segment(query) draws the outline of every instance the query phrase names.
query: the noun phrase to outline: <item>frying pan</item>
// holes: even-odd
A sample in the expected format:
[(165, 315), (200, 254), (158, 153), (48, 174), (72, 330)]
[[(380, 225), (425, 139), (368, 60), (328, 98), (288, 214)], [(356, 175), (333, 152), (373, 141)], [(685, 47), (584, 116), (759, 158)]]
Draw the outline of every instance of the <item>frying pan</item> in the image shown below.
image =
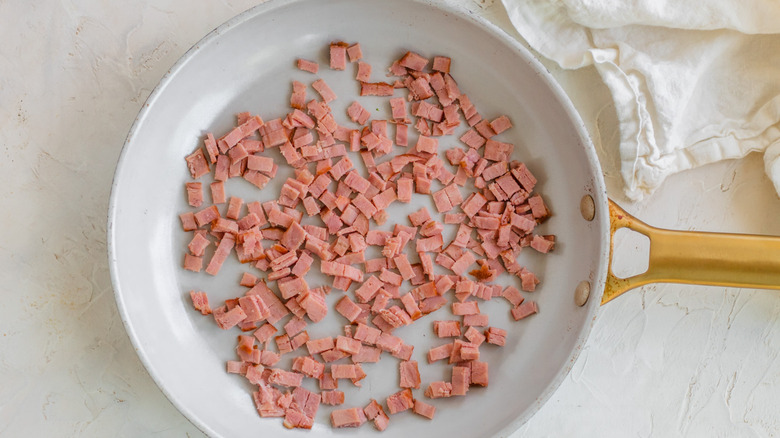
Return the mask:
[[(237, 284), (243, 269), (235, 260), (227, 262), (217, 278), (182, 271), (181, 262), (189, 236), (180, 230), (177, 214), (188, 210), (182, 188), (188, 177), (183, 158), (201, 143), (204, 132), (224, 133), (233, 125), (236, 112), (249, 111), (270, 118), (287, 108), (291, 78), (310, 83), (315, 78), (292, 67), (297, 56), (326, 62), (326, 45), (333, 40), (360, 41), (367, 59), (378, 70), (411, 48), (428, 56), (443, 54), (453, 57), (453, 75), (486, 117), (508, 114), (516, 126), (501, 139), (516, 144), (514, 158), (525, 162), (534, 173), (553, 214), (539, 232), (557, 235), (556, 251), (544, 257), (525, 250), (518, 260), (543, 279), (538, 291), (526, 296), (537, 301), (541, 312), (517, 323), (510, 318), (508, 304), (499, 299), (479, 304), (492, 324), (510, 331), (505, 348), (484, 348), (483, 359), (491, 364), (489, 388), (472, 388), (467, 396), (434, 401), (438, 408), (435, 421), (422, 420), (410, 413), (393, 416), (385, 437), (420, 436), (506, 436), (527, 420), (552, 394), (571, 368), (587, 338), (599, 306), (630, 289), (650, 282), (688, 282), (734, 286), (779, 288), (780, 238), (666, 231), (650, 227), (631, 217), (608, 199), (595, 151), (571, 102), (540, 63), (524, 47), (490, 23), (458, 8), (423, 0), (273, 0), (241, 14), (213, 31), (183, 56), (151, 94), (130, 131), (117, 166), (108, 213), (108, 248), (113, 287), (122, 320), (143, 364), (160, 388), (179, 410), (207, 434), (214, 436), (296, 436), (365, 435), (375, 432), (368, 425), (356, 430), (330, 430), (325, 414), (319, 413), (312, 433), (285, 430), (279, 421), (258, 418), (251, 400), (251, 385), (240, 377), (224, 373), (225, 360), (234, 359), (235, 332), (216, 330), (213, 321), (193, 310), (186, 291), (204, 289), (215, 304), (245, 292)], [(611, 272), (612, 235), (623, 226), (650, 237), (650, 260), (648, 272), (620, 280)], [(383, 399), (397, 389), (397, 363), (385, 360), (368, 368), (364, 389), (344, 387), (350, 406), (365, 406), (369, 398)], [(267, 200), (277, 196), (286, 175), (282, 171), (263, 192), (239, 181), (228, 181), (228, 194), (250, 200)], [(419, 322), (396, 333), (416, 348), (414, 358), (424, 364), (426, 349), (437, 342)], [(340, 96), (357, 95), (349, 73), (331, 71), (325, 67), (320, 74)], [(413, 203), (393, 210), (389, 226), (423, 206), (434, 210), (429, 197), (416, 197)], [(344, 322), (334, 318), (309, 328), (312, 338), (335, 333)], [(362, 98), (361, 103), (379, 118), (390, 116), (385, 99)], [(444, 367), (422, 367), (423, 382), (449, 378)], [(330, 105), (341, 118), (352, 99), (339, 99)], [(444, 308), (427, 320), (452, 318)], [(309, 285), (328, 284), (314, 275)], [(331, 310), (339, 293), (327, 296)]]

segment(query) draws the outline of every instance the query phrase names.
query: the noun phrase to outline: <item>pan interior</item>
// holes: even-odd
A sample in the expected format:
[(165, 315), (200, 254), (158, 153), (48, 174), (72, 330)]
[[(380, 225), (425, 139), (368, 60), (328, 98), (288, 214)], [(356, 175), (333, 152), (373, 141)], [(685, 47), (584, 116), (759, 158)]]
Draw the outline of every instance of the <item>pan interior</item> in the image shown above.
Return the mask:
[[(123, 320), (142, 361), (161, 389), (190, 420), (212, 436), (256, 436), (263, 433), (295, 435), (300, 432), (284, 430), (280, 420), (259, 418), (251, 400), (251, 386), (241, 377), (224, 373), (226, 360), (235, 360), (235, 330), (221, 332), (210, 318), (193, 311), (187, 291), (205, 290), (215, 306), (246, 291), (237, 284), (243, 271), (261, 274), (230, 259), (216, 278), (180, 269), (190, 235), (181, 231), (177, 214), (191, 210), (186, 204), (184, 182), (190, 180), (183, 158), (199, 146), (205, 131), (222, 135), (233, 125), (236, 112), (249, 111), (271, 120), (289, 111), (290, 79), (309, 83), (321, 76), (339, 96), (351, 96), (331, 103), (337, 119), (346, 124), (345, 108), (358, 96), (352, 64), (344, 73), (327, 68), (327, 44), (332, 41), (360, 42), (367, 62), (373, 66), (372, 80), (385, 81), (384, 69), (409, 49), (427, 56), (444, 55), (452, 57), (452, 74), (485, 119), (507, 114), (515, 126), (497, 139), (515, 144), (514, 159), (524, 161), (540, 181), (536, 191), (543, 195), (554, 215), (538, 229), (541, 234), (556, 234), (556, 251), (544, 257), (527, 247), (518, 260), (543, 279), (538, 290), (525, 296), (538, 302), (540, 313), (518, 323), (511, 319), (508, 303), (501, 297), (479, 305), (490, 317), (490, 324), (510, 331), (506, 347), (482, 348), (483, 360), (490, 363), (490, 388), (473, 387), (467, 396), (433, 401), (437, 407), (436, 420), (427, 422), (411, 414), (394, 416), (384, 437), (421, 436), (505, 436), (531, 416), (563, 379), (588, 333), (603, 285), (607, 228), (604, 186), (593, 149), (571, 104), (546, 71), (519, 44), (488, 23), (452, 9), (411, 0), (382, 1), (378, 0), (274, 1), (259, 6), (230, 21), (205, 38), (174, 67), (151, 96), (130, 133), (116, 173), (109, 215), (110, 262), (117, 300)], [(447, 307), (395, 333), (416, 346), (413, 359), (420, 362), (423, 382), (450, 379), (449, 367), (441, 364), (426, 366), (426, 349), (446, 342), (432, 337), (432, 320), (455, 319)], [(364, 366), (369, 375), (360, 390), (342, 382), (348, 401), (344, 407), (365, 406), (370, 398), (381, 400), (397, 390), (398, 360), (385, 357), (380, 363)], [(244, 181), (231, 180), (226, 183), (228, 193), (249, 201), (274, 199), (290, 170), (284, 170), (261, 192)], [(314, 427), (317, 436), (375, 433), (369, 426), (350, 431), (331, 431), (326, 414), (333, 409), (322, 407)], [(423, 206), (434, 212), (429, 197), (417, 196), (411, 205), (394, 208), (385, 230), (395, 223), (407, 223), (404, 215)], [(311, 338), (335, 334), (346, 321), (332, 311), (326, 322), (308, 328)], [(387, 98), (360, 98), (360, 103), (379, 119), (390, 118)], [(584, 221), (579, 212), (580, 197), (590, 193), (596, 201), (596, 221)], [(585, 307), (575, 306), (574, 290), (581, 280), (591, 281), (593, 295)], [(318, 77), (293, 68), (298, 56), (321, 62)], [(330, 283), (329, 279), (312, 275), (306, 279), (312, 287)], [(460, 145), (455, 137), (441, 142), (441, 149)], [(327, 299), (331, 307), (342, 293), (335, 290)], [(307, 100), (317, 96), (310, 87)]]

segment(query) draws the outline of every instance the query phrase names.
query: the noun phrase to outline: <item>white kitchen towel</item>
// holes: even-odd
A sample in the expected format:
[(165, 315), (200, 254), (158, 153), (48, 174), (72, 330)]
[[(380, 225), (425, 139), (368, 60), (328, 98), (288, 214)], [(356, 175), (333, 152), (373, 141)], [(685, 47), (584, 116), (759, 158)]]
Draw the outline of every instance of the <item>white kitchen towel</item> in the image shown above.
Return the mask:
[(764, 151), (765, 171), (780, 194), (780, 0), (692, 0), (679, 2), (659, 0), (503, 0), (513, 25), (536, 51), (569, 70), (594, 64), (612, 94), (620, 125), (620, 170), (628, 197), (637, 201), (654, 190), (671, 174), (724, 159), (740, 158), (753, 151)]

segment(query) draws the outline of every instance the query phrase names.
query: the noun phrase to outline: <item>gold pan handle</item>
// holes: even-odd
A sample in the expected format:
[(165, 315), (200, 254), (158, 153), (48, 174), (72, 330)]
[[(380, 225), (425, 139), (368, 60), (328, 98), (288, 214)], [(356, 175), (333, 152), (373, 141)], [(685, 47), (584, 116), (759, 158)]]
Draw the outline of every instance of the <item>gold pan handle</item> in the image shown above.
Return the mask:
[[(602, 300), (604, 304), (631, 289), (650, 283), (678, 283), (753, 288), (780, 289), (780, 237), (740, 234), (666, 230), (650, 226), (637, 219), (609, 200), (610, 220), (610, 247), (607, 280)], [(628, 228), (649, 237), (650, 249), (648, 269), (644, 273), (622, 279), (615, 276), (612, 270), (615, 232), (621, 228)]]

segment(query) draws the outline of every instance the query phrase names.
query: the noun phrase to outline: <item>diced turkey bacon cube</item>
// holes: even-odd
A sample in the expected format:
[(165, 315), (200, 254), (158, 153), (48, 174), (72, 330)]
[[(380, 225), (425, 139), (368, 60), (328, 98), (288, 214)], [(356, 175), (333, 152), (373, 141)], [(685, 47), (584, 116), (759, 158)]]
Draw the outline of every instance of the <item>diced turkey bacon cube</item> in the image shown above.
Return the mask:
[(348, 45), (342, 42), (330, 43), (330, 68), (336, 70), (345, 70), (346, 66), (347, 49)]
[(453, 388), (451, 382), (438, 381), (434, 381), (436, 382), (431, 382), (427, 389), (425, 390), (424, 395), (429, 398), (438, 398), (449, 397), (453, 395), (452, 392)]
[(297, 61), (297, 68), (303, 71), (306, 71), (314, 74), (318, 73), (319, 68), (319, 64), (316, 62), (300, 58)]
[(521, 304), (517, 307), (512, 309), (511, 312), (512, 315), (515, 320), (519, 320), (538, 312), (538, 306), (535, 301), (527, 300)]

